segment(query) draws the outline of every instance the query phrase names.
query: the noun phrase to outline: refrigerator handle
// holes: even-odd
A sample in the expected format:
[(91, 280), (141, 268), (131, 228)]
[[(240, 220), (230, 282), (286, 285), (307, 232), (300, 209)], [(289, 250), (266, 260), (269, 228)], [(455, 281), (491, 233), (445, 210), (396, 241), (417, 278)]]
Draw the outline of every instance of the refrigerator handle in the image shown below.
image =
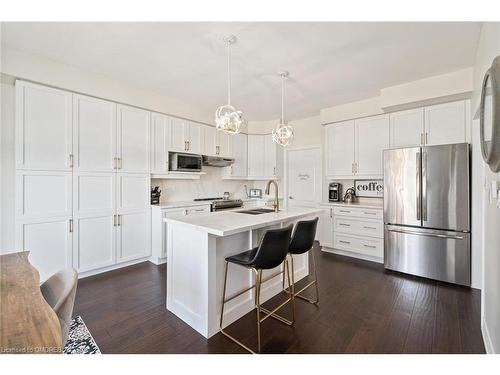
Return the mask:
[(420, 194), (421, 190), (421, 159), (421, 153), (417, 151), (416, 156), (416, 167), (417, 165), (416, 172), (416, 208), (417, 220), (421, 220), (421, 198)]
[(421, 166), (422, 174), (422, 219), (423, 221), (427, 221), (427, 169), (427, 152), (423, 151), (422, 154), (422, 168)]

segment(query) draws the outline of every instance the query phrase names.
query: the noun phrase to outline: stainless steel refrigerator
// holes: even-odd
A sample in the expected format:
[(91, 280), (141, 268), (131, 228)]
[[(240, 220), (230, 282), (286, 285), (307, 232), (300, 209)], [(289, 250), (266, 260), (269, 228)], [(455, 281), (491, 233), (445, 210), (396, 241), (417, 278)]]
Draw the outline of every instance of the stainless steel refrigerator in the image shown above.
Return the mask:
[(469, 143), (384, 150), (384, 268), (424, 277), (462, 285), (470, 286), (470, 184)]

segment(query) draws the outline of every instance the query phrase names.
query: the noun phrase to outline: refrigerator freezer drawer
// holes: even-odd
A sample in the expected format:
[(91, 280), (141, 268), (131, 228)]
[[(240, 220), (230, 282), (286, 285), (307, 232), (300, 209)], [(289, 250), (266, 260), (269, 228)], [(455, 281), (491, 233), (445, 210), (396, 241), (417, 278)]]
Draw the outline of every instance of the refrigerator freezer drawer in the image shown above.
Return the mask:
[(385, 268), (414, 275), (462, 285), (470, 286), (470, 233), (454, 232), (386, 225), (384, 229), (384, 262)]

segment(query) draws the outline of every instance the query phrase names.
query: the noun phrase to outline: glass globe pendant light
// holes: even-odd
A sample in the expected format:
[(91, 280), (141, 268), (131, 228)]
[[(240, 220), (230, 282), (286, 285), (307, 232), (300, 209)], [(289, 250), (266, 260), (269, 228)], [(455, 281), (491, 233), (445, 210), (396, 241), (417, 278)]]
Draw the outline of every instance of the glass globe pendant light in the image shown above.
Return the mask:
[(285, 80), (289, 75), (289, 71), (285, 71), (280, 73), (281, 79), (281, 115), (280, 122), (277, 127), (272, 132), (273, 141), (279, 145), (284, 147), (290, 144), (290, 143), (293, 138), (293, 130), (292, 126), (288, 124), (285, 118), (284, 104), (285, 88), (284, 84)]
[(228, 100), (227, 104), (220, 107), (216, 110), (215, 117), (216, 129), (225, 131), (226, 133), (235, 134), (239, 133), (242, 126), (246, 124), (246, 122), (243, 118), (243, 113), (231, 105), (231, 46), (236, 43), (237, 39), (233, 34), (223, 39), (228, 47), (227, 67), (228, 91)]

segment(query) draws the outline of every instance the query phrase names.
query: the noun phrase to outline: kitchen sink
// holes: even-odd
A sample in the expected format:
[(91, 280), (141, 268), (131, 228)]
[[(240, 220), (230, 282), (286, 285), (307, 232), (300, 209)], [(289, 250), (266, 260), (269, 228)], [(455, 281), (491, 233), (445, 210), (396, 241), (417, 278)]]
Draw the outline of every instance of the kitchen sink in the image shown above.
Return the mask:
[(262, 208), (256, 208), (258, 209), (245, 210), (239, 211), (235, 211), (233, 212), (248, 214), (252, 215), (256, 215), (274, 212), (274, 209)]

